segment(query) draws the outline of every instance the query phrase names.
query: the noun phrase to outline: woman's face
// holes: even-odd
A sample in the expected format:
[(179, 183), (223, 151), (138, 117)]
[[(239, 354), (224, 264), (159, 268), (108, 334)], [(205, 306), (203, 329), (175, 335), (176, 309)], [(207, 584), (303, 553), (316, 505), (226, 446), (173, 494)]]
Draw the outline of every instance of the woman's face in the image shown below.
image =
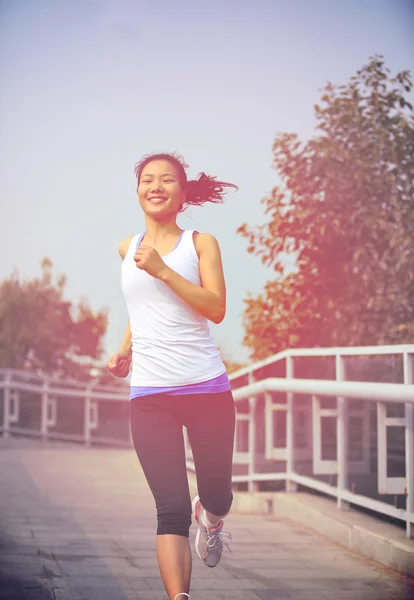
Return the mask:
[(178, 173), (174, 165), (166, 160), (155, 160), (148, 163), (142, 171), (137, 190), (139, 202), (145, 214), (157, 220), (164, 220), (177, 214), (185, 199), (185, 194), (180, 183)]

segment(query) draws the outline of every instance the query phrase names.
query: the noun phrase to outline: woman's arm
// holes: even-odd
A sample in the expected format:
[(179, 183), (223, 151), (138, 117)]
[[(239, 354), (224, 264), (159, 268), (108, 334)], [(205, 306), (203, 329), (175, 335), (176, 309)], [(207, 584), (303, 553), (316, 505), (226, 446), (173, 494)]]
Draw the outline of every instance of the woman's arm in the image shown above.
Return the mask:
[[(119, 349), (119, 353), (126, 354), (130, 354), (132, 351), (132, 345), (130, 323), (129, 319), (126, 330)], [(124, 259), (128, 250), (134, 235), (131, 235), (121, 241), (118, 245), (118, 251), (122, 259)]]
[[(116, 376), (122, 378), (126, 378), (129, 372), (132, 358), (132, 343), (130, 325), (129, 319), (128, 322), (127, 327), (120, 346), (119, 350), (109, 358), (106, 364), (108, 370)], [(118, 250), (122, 259), (124, 259), (127, 252), (133, 236), (123, 239), (118, 245)]]
[(201, 286), (192, 283), (167, 266), (161, 273), (159, 279), (167, 285), (193, 308), (202, 315), (217, 324), (223, 320), (226, 312), (226, 291), (219, 245), (215, 237), (209, 234), (198, 234), (195, 240), (196, 249), (199, 256), (199, 266), (201, 282)]
[(128, 320), (128, 322), (127, 327), (120, 346), (118, 352), (122, 354), (126, 354), (129, 355), (132, 351), (132, 339), (130, 325), (130, 320)]
[(132, 348), (131, 339), (130, 324), (128, 320), (128, 325), (122, 342), (119, 350), (108, 359), (106, 366), (111, 373), (120, 378), (125, 378), (129, 373), (132, 357)]
[(199, 266), (201, 282), (201, 286), (192, 283), (180, 275), (164, 263), (156, 250), (148, 246), (141, 245), (134, 257), (138, 267), (144, 269), (151, 275), (161, 280), (181, 298), (200, 314), (218, 325), (224, 319), (226, 308), (226, 291), (220, 250), (219, 245), (215, 237), (209, 234), (198, 234), (195, 239), (195, 245), (199, 258)]

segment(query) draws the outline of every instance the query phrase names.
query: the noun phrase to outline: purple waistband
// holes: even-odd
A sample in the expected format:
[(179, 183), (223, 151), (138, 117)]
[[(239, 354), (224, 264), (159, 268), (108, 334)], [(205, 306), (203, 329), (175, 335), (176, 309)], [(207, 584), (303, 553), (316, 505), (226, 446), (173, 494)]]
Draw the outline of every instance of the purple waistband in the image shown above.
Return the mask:
[(208, 381), (182, 386), (160, 387), (147, 387), (131, 386), (130, 391), (130, 399), (156, 394), (181, 395), (190, 394), (215, 393), (227, 391), (231, 389), (230, 383), (226, 372)]

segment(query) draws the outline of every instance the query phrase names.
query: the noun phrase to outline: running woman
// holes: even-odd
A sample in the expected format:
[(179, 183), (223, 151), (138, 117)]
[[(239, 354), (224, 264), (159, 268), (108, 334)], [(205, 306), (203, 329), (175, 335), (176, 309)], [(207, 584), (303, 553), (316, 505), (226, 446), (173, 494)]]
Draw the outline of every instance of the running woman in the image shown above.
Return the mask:
[[(108, 359), (107, 368), (117, 377), (127, 377), (132, 362), (131, 391), (131, 431), (136, 452), (154, 497), (157, 511), (157, 558), (161, 576), (170, 600), (189, 598), (192, 561), (189, 538), (192, 513), (198, 526), (195, 544), (196, 553), (208, 568), (216, 566), (221, 558), (224, 537), (232, 538), (223, 529), (223, 519), (229, 512), (232, 502), (231, 480), (235, 417), (234, 403), (226, 370), (210, 331), (208, 321), (220, 323), (225, 316), (226, 294), (220, 250), (217, 240), (210, 234), (180, 229), (176, 222), (177, 214), (189, 206), (222, 201), (227, 188), (236, 186), (201, 173), (196, 180), (187, 180), (185, 161), (177, 154), (155, 154), (146, 156), (135, 166), (138, 199), (145, 216), (146, 232), (133, 235), (121, 241), (117, 248), (122, 258), (121, 283), (129, 314), (129, 322), (119, 351)], [(197, 478), (198, 494), (191, 502), (187, 476), (182, 426), (186, 427), (193, 454)]]

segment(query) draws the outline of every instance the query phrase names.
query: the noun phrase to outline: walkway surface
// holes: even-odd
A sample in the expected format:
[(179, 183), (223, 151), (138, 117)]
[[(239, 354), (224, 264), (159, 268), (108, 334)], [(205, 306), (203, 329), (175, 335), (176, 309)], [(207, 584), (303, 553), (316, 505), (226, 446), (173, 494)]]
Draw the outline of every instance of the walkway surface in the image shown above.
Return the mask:
[[(20, 440), (0, 441), (0, 598), (11, 600), (166, 600), (155, 557), (155, 525), (154, 504), (134, 453), (127, 450), (88, 449), (71, 445), (48, 445)], [(337, 545), (290, 522), (258, 516), (230, 515), (226, 520), (226, 526), (233, 534), (232, 554), (226, 551), (219, 566), (213, 570), (205, 567), (194, 554), (192, 600), (389, 600), (414, 598), (411, 582), (403, 577), (353, 554)], [(195, 532), (194, 525), (190, 536), (193, 541)]]

